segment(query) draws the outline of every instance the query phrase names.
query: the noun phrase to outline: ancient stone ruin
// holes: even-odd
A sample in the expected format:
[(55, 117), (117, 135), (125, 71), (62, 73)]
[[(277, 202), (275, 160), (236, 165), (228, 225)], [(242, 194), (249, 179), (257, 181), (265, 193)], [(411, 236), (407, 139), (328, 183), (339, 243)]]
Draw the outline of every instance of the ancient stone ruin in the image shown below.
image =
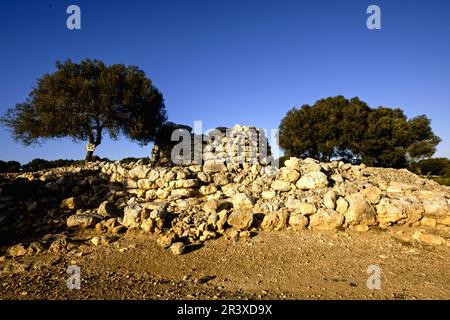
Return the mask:
[[(34, 217), (33, 226), (39, 230), (46, 227), (40, 222), (45, 217), (64, 221), (58, 228), (41, 230), (42, 238), (19, 248), (9, 248), (11, 255), (53, 246), (70, 248), (70, 238), (64, 230), (94, 230), (100, 234), (92, 238), (92, 244), (108, 243), (126, 230), (138, 230), (157, 235), (159, 244), (177, 254), (183, 253), (186, 245), (198, 244), (222, 236), (231, 239), (247, 238), (258, 232), (286, 229), (297, 230), (310, 229), (322, 232), (348, 230), (363, 232), (373, 229), (385, 230), (395, 226), (415, 230), (410, 240), (435, 245), (450, 245), (450, 189), (404, 170), (367, 167), (363, 164), (353, 165), (337, 161), (322, 163), (312, 159), (289, 158), (284, 166), (276, 170), (267, 160), (250, 162), (245, 160), (256, 150), (244, 148), (244, 159), (231, 156), (231, 161), (217, 161), (217, 153), (226, 152), (222, 149), (229, 141), (224, 138), (203, 145), (203, 163), (168, 167), (145, 165), (140, 161), (134, 163), (108, 162), (89, 163), (82, 167), (67, 167), (10, 177), (11, 184), (37, 184), (36, 198), (15, 196), (6, 189), (1, 191), (0, 206), (3, 213), (0, 219), (2, 232), (12, 231), (14, 223), (27, 224), (26, 220)], [(237, 148), (240, 137), (230, 143)], [(437, 230), (442, 234), (430, 233), (429, 230)], [(57, 231), (64, 237), (51, 235)], [(238, 130), (250, 130), (239, 126)]]

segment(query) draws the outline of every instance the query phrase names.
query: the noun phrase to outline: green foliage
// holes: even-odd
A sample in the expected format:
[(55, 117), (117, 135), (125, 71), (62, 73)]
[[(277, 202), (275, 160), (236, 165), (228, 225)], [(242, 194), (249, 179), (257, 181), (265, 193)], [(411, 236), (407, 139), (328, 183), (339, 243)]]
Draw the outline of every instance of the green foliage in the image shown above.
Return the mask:
[(431, 179), (437, 182), (442, 185), (449, 186), (450, 186), (450, 177), (431, 177)]
[(280, 125), (279, 139), (280, 147), (284, 149), (286, 156), (311, 157), (324, 161), (328, 161), (333, 157), (337, 157), (351, 161), (360, 160), (368, 165), (399, 168), (408, 166), (408, 162), (431, 156), (440, 140), (432, 131), (430, 125), (430, 120), (424, 115), (408, 120), (401, 109), (394, 109), (383, 107), (372, 109), (367, 104), (356, 97), (349, 100), (341, 96), (337, 96), (319, 100), (313, 106), (305, 105), (300, 108), (294, 108), (287, 113)]
[(428, 159), (422, 160), (417, 163), (417, 167), (416, 172), (417, 172), (424, 175), (447, 176), (446, 175), (450, 176), (450, 160), (446, 158), (430, 158), (432, 159)]
[(16, 172), (20, 172), (21, 170), (21, 165), (19, 162), (15, 161), (6, 161), (8, 162), (2, 161), (0, 159), (0, 173)]
[(9, 109), (0, 121), (4, 125), (10, 129), (15, 140), (26, 144), (37, 143), (44, 139), (70, 137), (77, 141), (86, 141), (97, 146), (101, 143), (104, 132), (114, 140), (121, 134), (143, 145), (155, 140), (158, 131), (167, 118), (162, 94), (154, 87), (152, 83), (138, 67), (119, 64), (106, 66), (103, 62), (89, 59), (77, 64), (70, 60), (56, 63), (57, 71), (51, 74), (46, 74), (38, 80), (27, 101)]

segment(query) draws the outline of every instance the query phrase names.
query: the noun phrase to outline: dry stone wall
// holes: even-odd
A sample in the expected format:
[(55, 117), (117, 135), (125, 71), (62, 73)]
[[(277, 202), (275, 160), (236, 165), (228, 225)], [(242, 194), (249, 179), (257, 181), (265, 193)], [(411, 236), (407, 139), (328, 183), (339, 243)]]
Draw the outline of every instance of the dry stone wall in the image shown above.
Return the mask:
[[(347, 229), (362, 232), (375, 228), (384, 229), (394, 226), (418, 228), (414, 240), (436, 245), (450, 245), (450, 189), (404, 170), (367, 167), (363, 165), (353, 165), (337, 161), (322, 163), (309, 158), (305, 159), (291, 158), (285, 161), (285, 166), (277, 170), (264, 161), (240, 161), (235, 157), (229, 163), (223, 159), (211, 159), (213, 151), (223, 152), (222, 148), (228, 142), (224, 139), (209, 149), (203, 164), (166, 167), (156, 167), (142, 163), (100, 162), (87, 164), (83, 167), (61, 168), (35, 173), (23, 174), (16, 178), (43, 182), (47, 193), (57, 191), (72, 195), (60, 201), (59, 210), (67, 215), (66, 224), (69, 229), (79, 229), (94, 228), (101, 232), (119, 234), (130, 229), (141, 229), (145, 232), (158, 235), (160, 245), (178, 254), (183, 252), (184, 245), (201, 243), (207, 240), (223, 236), (230, 239), (250, 237), (255, 232), (287, 229), (296, 230), (309, 229), (326, 231)], [(18, 207), (17, 201), (0, 193), (0, 208)], [(422, 227), (440, 230), (447, 236), (437, 236), (420, 232)], [(31, 201), (21, 203), (20, 208), (32, 211), (41, 204)], [(109, 242), (111, 237), (97, 238), (94, 243)], [(67, 178), (67, 172), (76, 176)], [(56, 214), (51, 208), (48, 214)]]

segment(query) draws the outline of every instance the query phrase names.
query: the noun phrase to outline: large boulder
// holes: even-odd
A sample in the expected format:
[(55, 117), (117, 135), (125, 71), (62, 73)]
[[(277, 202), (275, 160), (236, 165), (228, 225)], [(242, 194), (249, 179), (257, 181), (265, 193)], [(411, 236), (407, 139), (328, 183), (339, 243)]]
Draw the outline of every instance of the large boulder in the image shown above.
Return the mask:
[(300, 230), (305, 229), (308, 225), (309, 221), (307, 217), (303, 215), (299, 214), (290, 214), (289, 218), (288, 223), (291, 228), (295, 230)]
[(235, 209), (228, 217), (227, 222), (228, 224), (236, 229), (241, 230), (248, 230), (251, 226), (253, 223), (254, 216), (253, 215), (252, 209)]
[(377, 218), (381, 226), (388, 226), (400, 220), (407, 218), (407, 214), (405, 210), (405, 203), (397, 199), (382, 198), (379, 203), (376, 207)]
[(312, 229), (323, 230), (335, 230), (342, 226), (344, 222), (344, 216), (336, 211), (329, 209), (319, 209), (314, 215), (310, 216), (310, 224), (309, 224)]
[(324, 188), (328, 186), (328, 180), (326, 175), (322, 172), (318, 171), (313, 171), (315, 172), (310, 172), (304, 175), (297, 181), (296, 185), (298, 189), (305, 190), (310, 190)]
[(285, 228), (286, 227), (289, 216), (289, 214), (286, 209), (282, 209), (277, 211), (276, 211), (266, 214), (260, 226), (262, 230), (280, 230)]
[(141, 224), (141, 213), (142, 207), (138, 205), (134, 204), (135, 205), (127, 206), (124, 210), (123, 225), (129, 228), (139, 228)]
[(252, 209), (254, 205), (254, 202), (252, 198), (246, 194), (244, 193), (238, 193), (234, 195), (231, 200), (232, 200), (233, 208), (239, 210)]
[(346, 198), (349, 204), (348, 208), (344, 214), (345, 218), (345, 222), (350, 225), (364, 225), (368, 226), (377, 224), (376, 213), (375, 209), (365, 200), (364, 196), (360, 193), (356, 193), (351, 195)]

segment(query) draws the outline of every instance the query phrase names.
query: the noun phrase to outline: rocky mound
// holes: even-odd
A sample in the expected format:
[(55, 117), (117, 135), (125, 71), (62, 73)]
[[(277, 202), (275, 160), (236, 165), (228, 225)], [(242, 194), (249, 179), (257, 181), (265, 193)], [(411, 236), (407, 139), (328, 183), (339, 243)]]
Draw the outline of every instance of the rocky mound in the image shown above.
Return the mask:
[(13, 176), (2, 176), (0, 195), (0, 229), (2, 250), (13, 257), (47, 250), (56, 251), (73, 249), (82, 241), (97, 245), (111, 242), (128, 230), (139, 229), (159, 236), (159, 244), (177, 254), (184, 253), (186, 245), (196, 245), (213, 238), (224, 236), (230, 239), (248, 237), (261, 230), (301, 229), (334, 230), (352, 229), (363, 232), (373, 228), (385, 229), (395, 225), (432, 228), (445, 232), (443, 237), (418, 231), (414, 235), (415, 240), (437, 245), (450, 245), (448, 238), (450, 227), (450, 189), (404, 170), (374, 168), (340, 162), (320, 163), (312, 159), (289, 158), (281, 169), (274, 170), (257, 163), (228, 164), (215, 162), (198, 165), (167, 167), (153, 167), (140, 163), (100, 162), (87, 164), (83, 167), (69, 167)]

